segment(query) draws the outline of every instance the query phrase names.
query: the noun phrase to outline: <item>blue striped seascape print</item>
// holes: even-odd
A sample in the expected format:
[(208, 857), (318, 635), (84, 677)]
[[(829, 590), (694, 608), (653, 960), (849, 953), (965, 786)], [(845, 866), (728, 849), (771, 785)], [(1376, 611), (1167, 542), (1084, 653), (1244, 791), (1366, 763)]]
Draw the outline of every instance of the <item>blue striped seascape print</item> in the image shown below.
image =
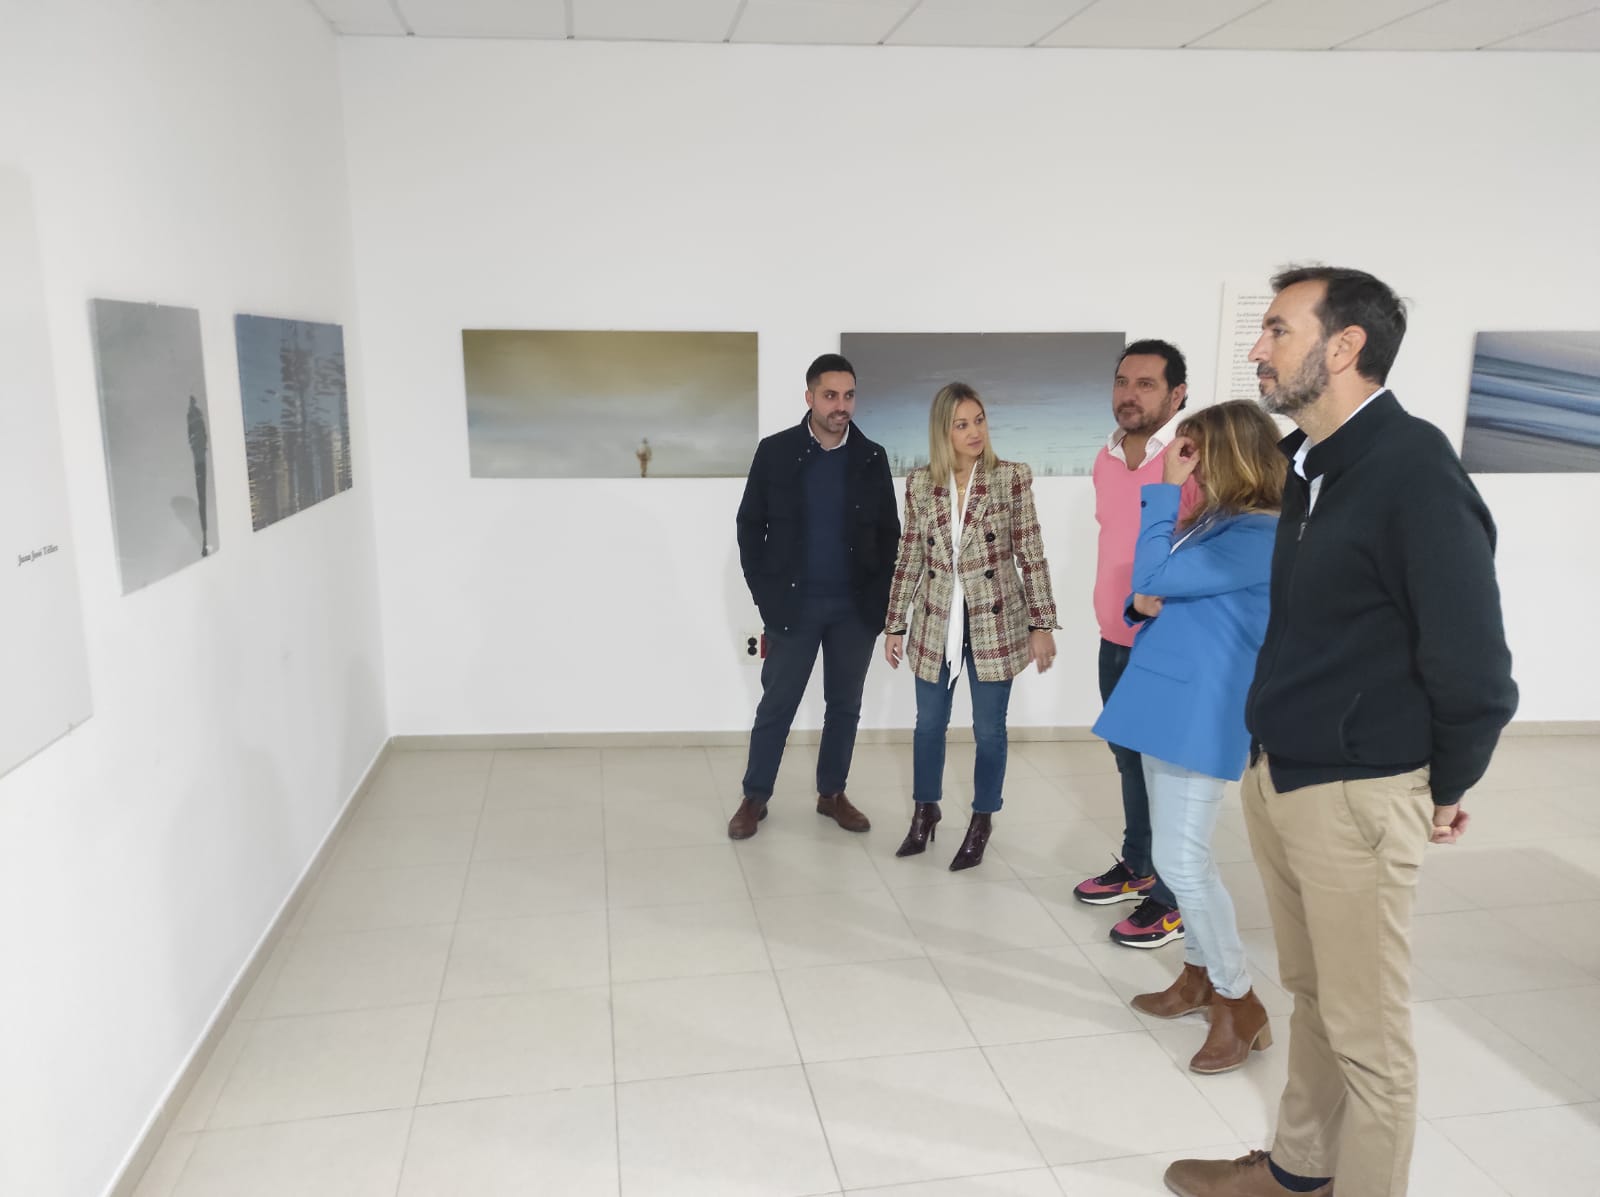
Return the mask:
[(1484, 332), (1477, 334), (1461, 457), (1468, 471), (1476, 473), (1527, 473), (1600, 472), (1600, 331), (1592, 332)]

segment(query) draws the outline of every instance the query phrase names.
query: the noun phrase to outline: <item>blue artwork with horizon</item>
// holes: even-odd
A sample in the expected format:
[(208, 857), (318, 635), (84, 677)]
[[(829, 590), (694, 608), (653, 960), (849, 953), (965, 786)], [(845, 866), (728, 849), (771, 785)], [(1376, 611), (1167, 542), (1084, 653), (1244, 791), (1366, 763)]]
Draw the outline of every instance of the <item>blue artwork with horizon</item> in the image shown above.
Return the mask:
[(1485, 332), (1477, 334), (1461, 456), (1466, 469), (1475, 473), (1513, 473), (1600, 472), (1600, 332)]
[(895, 477), (928, 463), (930, 407), (935, 394), (950, 381), (967, 382), (983, 397), (992, 445), (999, 458), (1027, 463), (1037, 476), (1087, 476), (1115, 423), (1111, 408), (1111, 384), (1126, 338), (1122, 332), (1075, 332), (1071, 333), (843, 334), (840, 349), (857, 370), (857, 416), (866, 433), (885, 447)]

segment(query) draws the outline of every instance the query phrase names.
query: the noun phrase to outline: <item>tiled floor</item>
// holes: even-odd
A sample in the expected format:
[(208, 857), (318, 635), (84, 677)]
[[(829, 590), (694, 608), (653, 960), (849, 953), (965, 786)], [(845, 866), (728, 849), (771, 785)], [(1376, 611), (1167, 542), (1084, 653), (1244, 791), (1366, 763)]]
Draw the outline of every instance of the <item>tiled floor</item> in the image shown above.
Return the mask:
[[(1237, 1074), (1203, 1079), (1180, 1066), (1203, 1039), (1203, 1023), (1143, 1020), (1124, 999), (1170, 980), (1182, 949), (1135, 952), (1108, 943), (1105, 930), (1120, 913), (1074, 903), (1070, 886), (1109, 863), (1120, 836), (1120, 799), (1109, 752), (1095, 743), (1015, 744), (1005, 808), (984, 866), (958, 875), (946, 871), (963, 823), (960, 803), (927, 857), (894, 859), (909, 811), (909, 749), (862, 747), (850, 791), (876, 828), (854, 836), (813, 814), (809, 750), (792, 750), (770, 816), (755, 839), (735, 846), (724, 836), (742, 768), (741, 750), (705, 748), (404, 753), (391, 757), (204, 1074), (139, 1191), (139, 1197), (493, 1197), (503, 1194), (773, 1197), (847, 1193), (905, 1197), (1113, 1197), (1161, 1193), (1165, 1162), (1184, 1154), (1238, 1154), (1269, 1136), (1288, 1038)], [(1430, 849), (1416, 923), (1416, 1026), (1423, 1076), (1413, 1195), (1436, 1197), (1600, 1192), (1600, 737), (1509, 738), (1469, 806), (1475, 821), (1462, 846)], [(1269, 1011), (1285, 1016), (1265, 906), (1234, 797), (1216, 840)], [(948, 794), (959, 796), (972, 749), (952, 747)]]

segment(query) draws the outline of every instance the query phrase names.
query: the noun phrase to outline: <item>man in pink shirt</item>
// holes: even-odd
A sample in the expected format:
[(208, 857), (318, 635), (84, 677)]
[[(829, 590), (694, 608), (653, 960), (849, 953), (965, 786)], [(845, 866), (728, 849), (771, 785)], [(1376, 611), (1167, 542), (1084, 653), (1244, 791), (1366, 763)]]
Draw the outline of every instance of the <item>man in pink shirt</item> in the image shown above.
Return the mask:
[[(1172, 438), (1187, 396), (1185, 359), (1176, 347), (1162, 340), (1139, 340), (1128, 346), (1118, 364), (1113, 386), (1112, 405), (1117, 427), (1095, 460), (1092, 473), (1099, 530), (1094, 606), (1100, 630), (1099, 683), (1103, 702), (1108, 698), (1128, 663), (1136, 629), (1127, 625), (1124, 614), (1131, 588), (1135, 546), (1140, 526), (1141, 486), (1162, 481), (1162, 455)], [(1125, 819), (1122, 857), (1108, 872), (1080, 883), (1073, 892), (1078, 899), (1097, 906), (1137, 900), (1135, 911), (1111, 929), (1110, 939), (1129, 948), (1154, 948), (1184, 936), (1182, 919), (1170, 889), (1157, 877), (1152, 861), (1149, 807), (1140, 754), (1111, 744), (1120, 775)], [(1201, 498), (1193, 477), (1184, 484), (1181, 511), (1186, 517)]]

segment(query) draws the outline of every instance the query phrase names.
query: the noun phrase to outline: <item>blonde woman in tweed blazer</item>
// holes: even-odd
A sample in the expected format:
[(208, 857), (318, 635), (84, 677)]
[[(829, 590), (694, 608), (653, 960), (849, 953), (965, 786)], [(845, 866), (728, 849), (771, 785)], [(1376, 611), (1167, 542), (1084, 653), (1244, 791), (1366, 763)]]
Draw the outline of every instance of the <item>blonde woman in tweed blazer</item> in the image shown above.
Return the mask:
[(914, 736), (914, 815), (897, 857), (923, 853), (939, 822), (945, 744), (955, 681), (966, 672), (972, 700), (976, 746), (973, 811), (965, 839), (949, 868), (958, 871), (981, 863), (995, 812), (1000, 809), (1007, 754), (1006, 714), (1012, 679), (1034, 661), (1042, 674), (1056, 656), (1052, 630), (1059, 626), (1031, 490), (1032, 472), (1026, 465), (998, 460), (990, 446), (984, 405), (976, 392), (965, 383), (950, 383), (935, 396), (930, 413), (930, 466), (914, 470), (907, 478), (903, 532), (890, 592), (885, 653), (892, 668), (906, 655), (916, 679), (917, 721)]

